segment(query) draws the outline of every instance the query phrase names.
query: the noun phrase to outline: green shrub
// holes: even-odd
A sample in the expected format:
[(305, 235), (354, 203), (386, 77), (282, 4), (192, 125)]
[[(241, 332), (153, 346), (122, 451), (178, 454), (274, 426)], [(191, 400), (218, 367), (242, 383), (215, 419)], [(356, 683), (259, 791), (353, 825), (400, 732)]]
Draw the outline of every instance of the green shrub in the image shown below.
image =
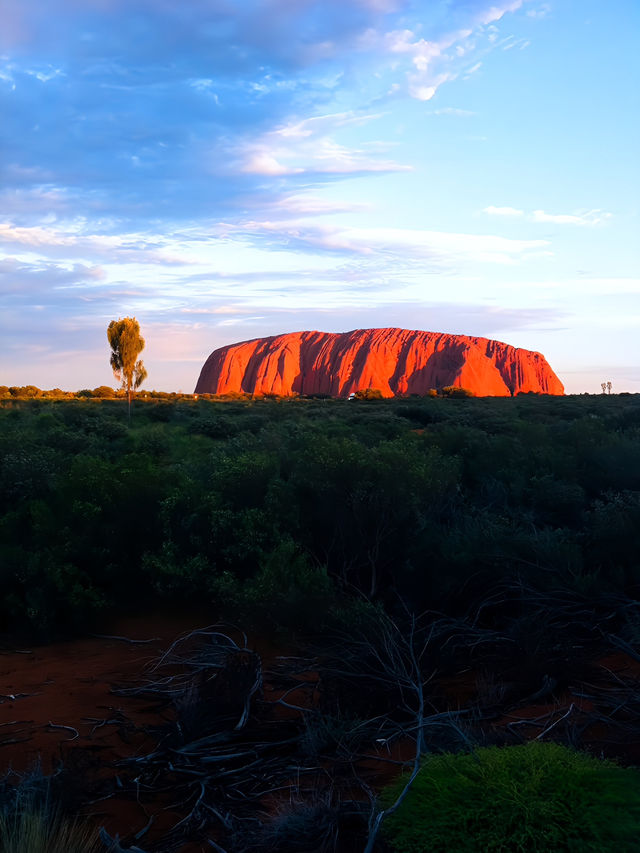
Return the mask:
[(323, 568), (311, 565), (306, 556), (291, 539), (284, 539), (264, 560), (258, 574), (247, 583), (244, 589), (245, 607), (248, 617), (265, 629), (288, 632), (310, 632), (321, 629), (336, 601), (336, 591), (333, 583)]
[[(425, 853), (433, 851), (464, 853), (505, 853), (515, 851), (530, 853), (615, 853), (630, 853), (637, 850), (640, 833), (640, 771), (621, 767), (552, 743), (534, 742), (523, 746), (482, 748), (471, 754), (439, 755), (426, 760), (405, 800), (383, 825), (384, 833), (395, 853)], [(401, 779), (384, 793), (388, 805), (394, 801), (405, 782)]]

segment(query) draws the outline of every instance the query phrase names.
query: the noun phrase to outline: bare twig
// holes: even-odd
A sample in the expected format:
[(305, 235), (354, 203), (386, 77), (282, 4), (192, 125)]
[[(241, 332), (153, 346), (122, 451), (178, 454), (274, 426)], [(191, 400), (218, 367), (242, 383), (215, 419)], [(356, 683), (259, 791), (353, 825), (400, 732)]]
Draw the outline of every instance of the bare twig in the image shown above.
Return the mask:
[(159, 641), (163, 638), (157, 637), (146, 639), (134, 639), (123, 636), (92, 633), (89, 636), (100, 639), (124, 642), (131, 644), (147, 644)]
[(78, 730), (71, 726), (55, 724), (54, 725), (50, 720), (47, 725), (49, 728), (57, 730), (65, 730), (73, 733), (73, 737), (66, 739), (69, 740), (74, 740), (80, 737)]

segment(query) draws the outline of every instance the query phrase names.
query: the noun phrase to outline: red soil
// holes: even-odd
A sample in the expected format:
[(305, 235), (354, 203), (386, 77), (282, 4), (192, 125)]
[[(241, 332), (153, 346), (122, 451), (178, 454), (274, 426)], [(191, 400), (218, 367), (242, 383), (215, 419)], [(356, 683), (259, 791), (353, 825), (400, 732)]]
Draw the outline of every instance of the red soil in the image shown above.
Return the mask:
[[(146, 665), (157, 658), (175, 637), (196, 627), (193, 617), (158, 616), (125, 620), (113, 628), (113, 633), (134, 639), (157, 638), (143, 645), (93, 637), (26, 650), (0, 652), (0, 772), (10, 768), (22, 773), (39, 761), (47, 774), (61, 761), (88, 791), (95, 792), (95, 802), (85, 810), (111, 833), (130, 838), (145, 827), (153, 815), (153, 825), (140, 844), (162, 836), (183, 816), (166, 793), (137, 801), (115, 795), (101, 801), (101, 790), (111, 793), (120, 770), (115, 764), (122, 759), (151, 752), (156, 742), (144, 729), (171, 720), (171, 711), (152, 706), (147, 699), (112, 694), (112, 686), (139, 683)], [(589, 701), (569, 694), (555, 697), (552, 703), (519, 708), (492, 721), (488, 727), (495, 731), (516, 729), (524, 739), (534, 738), (552, 724), (562, 725), (562, 718), (573, 702), (573, 715), (593, 709)], [(619, 730), (600, 723), (590, 725), (585, 740), (594, 753), (621, 757), (624, 761), (640, 763), (640, 746), (626, 743)], [(412, 756), (412, 743), (396, 744), (390, 751), (383, 745), (369, 753), (380, 757), (363, 762), (363, 770), (372, 774), (377, 788), (387, 783)], [(474, 673), (466, 673), (456, 678), (441, 679), (438, 690), (451, 708), (463, 707), (472, 699), (476, 688)], [(640, 678), (640, 665), (620, 652), (597, 661), (604, 682)], [(308, 685), (287, 696), (288, 703), (306, 706), (317, 702), (316, 673), (310, 672), (303, 676)], [(274, 702), (283, 693), (265, 684), (265, 700)], [(184, 848), (184, 853), (194, 853), (204, 848), (194, 845)], [(285, 715), (297, 713), (278, 706), (274, 713)], [(273, 659), (273, 650), (266, 650), (265, 657)], [(533, 720), (545, 717), (541, 724)]]
[[(619, 760), (622, 764), (640, 765), (640, 743), (629, 740), (624, 724), (627, 719), (633, 718), (633, 712), (626, 709), (624, 703), (613, 713), (615, 703), (598, 708), (598, 696), (603, 696), (627, 683), (637, 685), (640, 681), (640, 664), (621, 651), (594, 661), (594, 676), (591, 684), (580, 684), (552, 695), (549, 701), (512, 708), (483, 726), (486, 735), (499, 741), (503, 735), (525, 741), (540, 738), (553, 739), (552, 730), (562, 741), (562, 735), (573, 725), (581, 729), (581, 746), (596, 755)], [(453, 710), (465, 707), (472, 702), (477, 692), (476, 675), (470, 671), (460, 675), (440, 680), (439, 687)]]
[[(110, 692), (113, 685), (138, 682), (145, 668), (179, 634), (194, 627), (193, 618), (159, 616), (125, 620), (113, 627), (113, 634), (134, 639), (156, 638), (151, 643), (131, 644), (123, 641), (91, 637), (34, 648), (29, 651), (0, 652), (0, 773), (10, 768), (21, 773), (40, 762), (44, 773), (49, 774), (60, 762), (99, 796), (101, 782), (109, 789), (119, 771), (115, 763), (125, 758), (152, 751), (156, 741), (141, 728), (160, 724), (171, 717), (151, 706), (148, 699), (114, 695)], [(96, 803), (86, 810), (113, 835), (117, 832), (122, 836), (140, 831), (154, 815), (152, 837), (160, 837), (180, 819), (180, 813), (164, 809), (169, 803), (160, 801), (140, 805), (125, 798), (114, 797)]]

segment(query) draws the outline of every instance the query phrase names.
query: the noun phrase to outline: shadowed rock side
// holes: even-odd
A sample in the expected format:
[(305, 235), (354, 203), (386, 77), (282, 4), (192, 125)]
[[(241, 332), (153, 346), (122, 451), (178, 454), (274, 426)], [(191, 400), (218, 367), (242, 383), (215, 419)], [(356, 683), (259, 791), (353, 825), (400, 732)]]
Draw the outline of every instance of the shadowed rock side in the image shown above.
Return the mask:
[(479, 396), (506, 396), (529, 391), (559, 395), (564, 393), (564, 388), (542, 354), (484, 338), (391, 328), (356, 330), (339, 334), (314, 331), (306, 331), (256, 339), (226, 346), (214, 351), (204, 364), (194, 393), (226, 394), (234, 391), (262, 395), (325, 394), (344, 398), (355, 391), (371, 388), (379, 389), (385, 397), (408, 394), (426, 394), (430, 389), (456, 386), (469, 389)]

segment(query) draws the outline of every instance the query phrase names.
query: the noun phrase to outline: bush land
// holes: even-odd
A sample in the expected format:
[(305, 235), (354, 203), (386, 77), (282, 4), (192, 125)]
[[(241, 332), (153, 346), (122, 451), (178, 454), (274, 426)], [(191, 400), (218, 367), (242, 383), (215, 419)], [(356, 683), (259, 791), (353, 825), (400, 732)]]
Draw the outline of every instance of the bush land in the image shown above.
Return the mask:
[(314, 599), (321, 587), (326, 601), (349, 590), (383, 602), (398, 594), (414, 608), (463, 612), (487, 589), (512, 578), (539, 588), (568, 587), (594, 599), (604, 593), (634, 594), (640, 580), (636, 535), (640, 525), (640, 401), (636, 397), (596, 396), (554, 398), (525, 395), (513, 399), (283, 400), (136, 400), (131, 426), (127, 428), (123, 400), (11, 400), (0, 409), (0, 612), (5, 627), (27, 626), (44, 637), (92, 623), (98, 613), (147, 607), (151, 600), (211, 600), (222, 607), (266, 595), (279, 596), (279, 610), (293, 588), (299, 613), (301, 589)]
[[(291, 779), (293, 766), (308, 772), (321, 761), (343, 773), (346, 787), (311, 798), (296, 790), (291, 811), (258, 826), (244, 848), (299, 851), (312, 821), (323, 823), (322, 850), (354, 850), (354, 834), (363, 843), (372, 820), (349, 798), (359, 754), (411, 736), (432, 753), (490, 743), (511, 744), (535, 732), (574, 746), (585, 745), (595, 719), (619, 754), (640, 738), (637, 682), (594, 668), (596, 658), (617, 649), (638, 658), (640, 641), (638, 530), (640, 526), (640, 399), (634, 396), (478, 398), (463, 396), (359, 400), (251, 398), (210, 399), (176, 395), (136, 397), (129, 425), (125, 398), (97, 389), (68, 399), (42, 394), (10, 394), (0, 402), (0, 623), (5, 631), (45, 640), (105, 626), (120, 612), (142, 613), (157, 605), (205, 608), (214, 619), (232, 620), (305, 654), (318, 679), (318, 704), (289, 721), (266, 766), (266, 779)], [(221, 815), (235, 807), (208, 767), (213, 754), (223, 761), (228, 740), (239, 739), (248, 756), (272, 729), (270, 702), (238, 688), (233, 707), (252, 708), (251, 723), (240, 733), (223, 719), (210, 719), (219, 660), (162, 700), (175, 705), (185, 724), (169, 738), (206, 759), (197, 783)], [(526, 704), (546, 703), (539, 727), (494, 730), (491, 721)], [(453, 709), (434, 676), (474, 674), (469, 700)], [(529, 754), (504, 748), (489, 755), (509, 791), (512, 757), (526, 767)], [(604, 804), (618, 797), (618, 778), (608, 765), (600, 765)], [(565, 791), (551, 786), (538, 814), (559, 813)], [(293, 657), (278, 677), (284, 689), (297, 684), (302, 658)], [(149, 755), (148, 780), (175, 766), (172, 750), (165, 768), (157, 751)], [(588, 844), (569, 849), (602, 850), (598, 826), (589, 824)], [(200, 789), (189, 774), (183, 784), (185, 800), (200, 803)], [(243, 792), (255, 775), (251, 764), (234, 769)], [(591, 693), (592, 711), (574, 707), (571, 691)], [(233, 850), (245, 817), (239, 813), (226, 829)], [(404, 853), (402, 834), (389, 821), (390, 844)], [(500, 814), (516, 814), (514, 803), (505, 802)], [(613, 832), (607, 837), (624, 850), (624, 840)], [(477, 849), (455, 844), (435, 849)], [(135, 777), (122, 783), (135, 792)]]

